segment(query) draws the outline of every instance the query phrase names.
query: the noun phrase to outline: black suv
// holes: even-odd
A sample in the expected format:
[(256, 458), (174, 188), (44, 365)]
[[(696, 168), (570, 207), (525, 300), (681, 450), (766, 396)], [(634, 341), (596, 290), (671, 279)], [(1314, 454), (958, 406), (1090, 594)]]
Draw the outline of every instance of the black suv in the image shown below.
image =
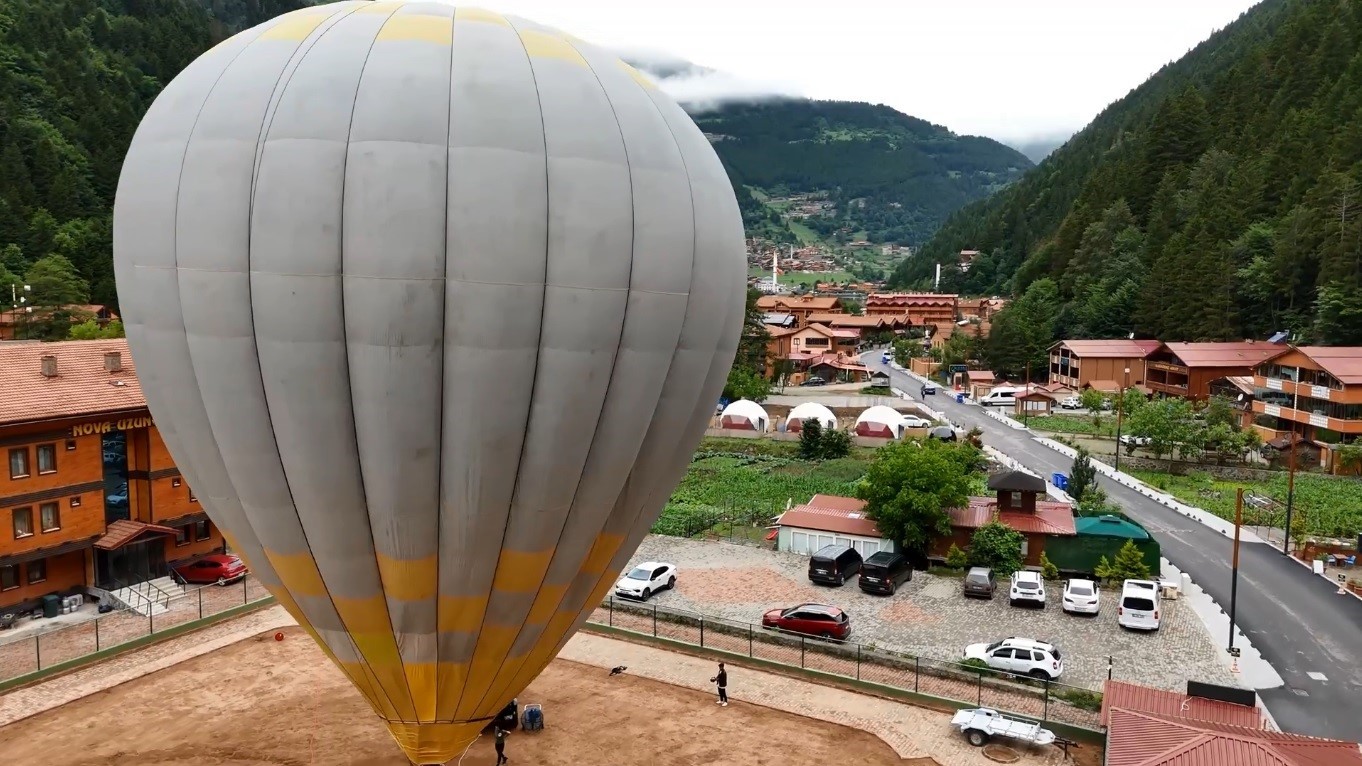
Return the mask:
[(893, 595), (900, 584), (910, 581), (912, 577), (912, 565), (902, 554), (879, 550), (863, 562), (859, 578), (859, 587), (863, 592)]

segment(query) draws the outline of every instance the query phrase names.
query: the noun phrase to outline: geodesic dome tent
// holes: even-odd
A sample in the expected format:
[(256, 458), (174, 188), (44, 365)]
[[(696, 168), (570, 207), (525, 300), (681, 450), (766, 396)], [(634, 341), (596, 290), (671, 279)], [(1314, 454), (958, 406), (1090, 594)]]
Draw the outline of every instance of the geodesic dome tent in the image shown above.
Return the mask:
[(802, 431), (803, 422), (807, 420), (817, 420), (824, 430), (835, 429), (837, 424), (835, 415), (828, 407), (816, 402), (805, 402), (792, 409), (786, 418), (786, 431), (797, 433)]
[(768, 429), (769, 418), (765, 410), (758, 404), (750, 400), (743, 399), (731, 403), (721, 412), (721, 428), (735, 430), (750, 430), (764, 433)]
[(858, 436), (885, 438), (901, 438), (906, 424), (903, 417), (899, 412), (883, 405), (876, 405), (865, 410), (857, 419), (854, 429)]

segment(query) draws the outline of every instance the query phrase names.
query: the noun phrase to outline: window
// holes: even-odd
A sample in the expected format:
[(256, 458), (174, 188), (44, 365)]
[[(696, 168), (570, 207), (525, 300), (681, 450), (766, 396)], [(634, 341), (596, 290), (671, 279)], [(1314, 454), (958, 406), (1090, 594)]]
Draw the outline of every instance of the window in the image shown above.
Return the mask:
[(189, 500), (191, 502), (197, 502), (197, 499), (191, 487), (188, 492)]
[(26, 447), (23, 448), (14, 448), (9, 451), (9, 460), (10, 474), (12, 479), (24, 478), (29, 476), (29, 460), (28, 451)]
[(175, 527), (176, 533), (176, 546), (183, 546), (191, 542), (189, 535), (189, 527), (187, 526)]
[(46, 581), (46, 572), (45, 559), (38, 559), (27, 564), (27, 579), (29, 585), (40, 583)]
[(13, 589), (18, 587), (19, 583), (18, 565), (0, 566), (0, 591)]
[(41, 529), (43, 533), (60, 530), (59, 504), (56, 502), (49, 502), (40, 504), (40, 515)]
[(69, 499), (69, 503), (70, 507), (75, 508), (81, 506), (82, 500), (81, 496), (74, 496)]
[(75, 439), (69, 439), (65, 441), (65, 449), (68, 451), (73, 451), (76, 449), (77, 443)]
[(15, 539), (31, 536), (33, 534), (32, 511), (29, 507), (15, 508), (12, 513), (13, 530)]
[(195, 539), (198, 541), (203, 541), (209, 539), (210, 535), (210, 521), (203, 521), (195, 522)]
[(57, 470), (56, 457), (56, 444), (43, 444), (37, 446), (36, 450), (37, 460), (37, 466), (39, 474), (44, 474), (53, 473)]

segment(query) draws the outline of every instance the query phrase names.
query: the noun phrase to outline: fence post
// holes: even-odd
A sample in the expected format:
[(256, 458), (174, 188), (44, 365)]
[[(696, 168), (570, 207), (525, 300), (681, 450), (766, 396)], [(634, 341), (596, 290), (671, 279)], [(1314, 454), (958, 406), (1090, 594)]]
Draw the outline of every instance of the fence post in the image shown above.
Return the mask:
[(613, 595), (609, 597), (607, 602), (608, 614), (608, 626), (613, 627)]
[(148, 609), (149, 635), (154, 635), (154, 619), (151, 604), (152, 603), (148, 602)]
[(41, 634), (34, 637), (35, 645), (35, 657), (38, 670), (42, 670), (40, 640)]
[(857, 647), (856, 676), (857, 681), (861, 681), (861, 646), (858, 642)]
[(753, 658), (753, 629), (751, 624), (749, 622), (749, 627), (748, 631), (749, 635), (749, 658)]
[(1042, 722), (1048, 722), (1048, 710), (1050, 698), (1050, 694), (1051, 682), (1047, 680), (1044, 687), (1044, 704)]
[(982, 708), (982, 671), (977, 676), (977, 704)]
[(204, 615), (203, 612), (203, 600), (202, 593), (203, 589), (201, 587), (196, 591), (198, 599), (198, 606), (199, 618), (202, 619)]
[(915, 663), (914, 690), (915, 694), (919, 692), (920, 682), (920, 656), (914, 657)]
[(652, 607), (652, 634), (655, 639), (657, 636), (657, 608), (655, 604)]
[(94, 621), (95, 627), (96, 648), (96, 652), (100, 651), (100, 621), (97, 617)]
[(801, 669), (805, 668), (805, 662), (806, 642), (805, 638), (801, 637), (800, 640), (801, 656), (801, 660), (800, 665)]
[(1108, 658), (1108, 680), (1112, 680), (1113, 676), (1113, 657), (1109, 655)]
[(249, 598), (248, 591), (246, 586), (247, 578), (243, 577), (241, 581), (243, 589), (243, 605), (248, 604), (249, 602)]
[(699, 619), (700, 635), (700, 647), (705, 647), (704, 637), (705, 633), (704, 628), (704, 618), (702, 614)]

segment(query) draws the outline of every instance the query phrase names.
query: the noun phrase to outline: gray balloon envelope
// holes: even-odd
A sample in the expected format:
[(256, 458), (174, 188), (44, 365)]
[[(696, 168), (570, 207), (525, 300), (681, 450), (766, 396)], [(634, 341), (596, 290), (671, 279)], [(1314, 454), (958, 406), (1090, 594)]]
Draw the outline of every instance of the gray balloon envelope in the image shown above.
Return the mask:
[(237, 35), (196, 59), (156, 100), (134, 136), (120, 179), (114, 217), (115, 267), (127, 335), (153, 416), (174, 458), (232, 547), (362, 692), (415, 763), (443, 762), (463, 751), (486, 722), (540, 672), (598, 603), (651, 525), (683, 473), (726, 378), (744, 316), (744, 230), (728, 177), (706, 139), (680, 108), (637, 72), (606, 52), (522, 19), (436, 3), (351, 1), (298, 10)]

